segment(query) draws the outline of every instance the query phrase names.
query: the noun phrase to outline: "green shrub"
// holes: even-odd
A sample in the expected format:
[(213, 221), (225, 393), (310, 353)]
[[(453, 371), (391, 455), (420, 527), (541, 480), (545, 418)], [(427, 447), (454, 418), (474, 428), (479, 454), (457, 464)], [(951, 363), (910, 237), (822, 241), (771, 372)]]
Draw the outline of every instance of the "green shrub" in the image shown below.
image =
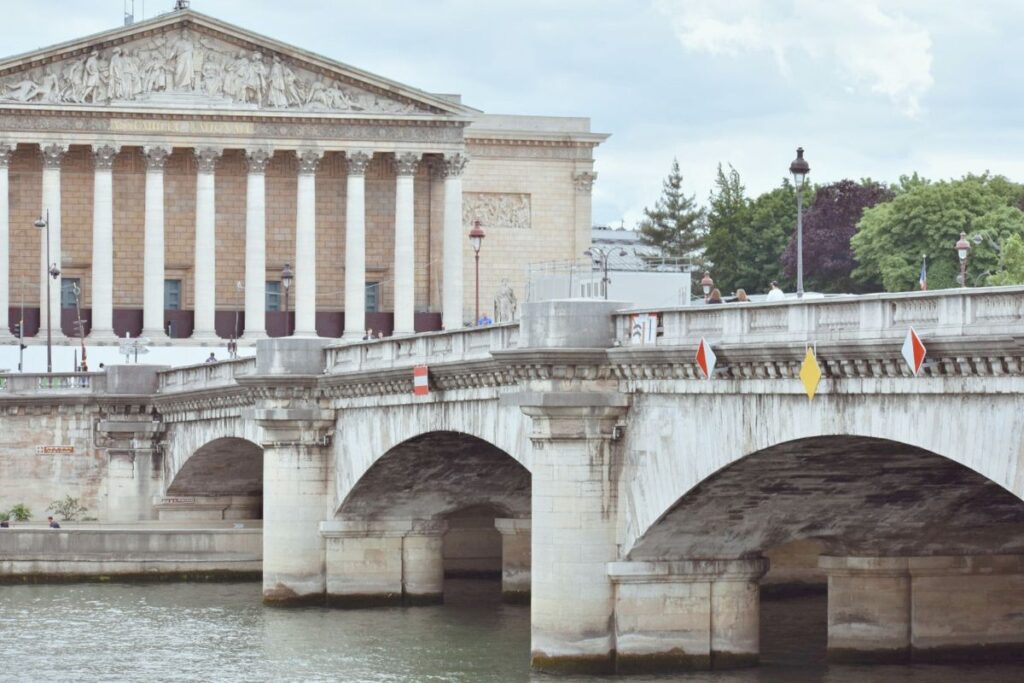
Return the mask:
[(21, 522), (29, 521), (33, 515), (31, 511), (24, 503), (19, 503), (10, 508), (9, 515), (14, 521)]
[(0, 510), (0, 522), (10, 521), (10, 511)]
[(74, 521), (82, 514), (88, 511), (86, 507), (81, 505), (79, 499), (68, 494), (64, 498), (54, 501), (48, 506), (47, 510), (55, 513), (64, 521)]

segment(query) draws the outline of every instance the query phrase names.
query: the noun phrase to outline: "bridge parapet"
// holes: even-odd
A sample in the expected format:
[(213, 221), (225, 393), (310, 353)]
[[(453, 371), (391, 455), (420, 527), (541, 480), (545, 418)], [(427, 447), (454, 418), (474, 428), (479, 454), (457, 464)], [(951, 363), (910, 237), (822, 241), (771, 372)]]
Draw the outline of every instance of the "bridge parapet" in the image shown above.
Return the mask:
[(519, 323), (504, 323), (456, 330), (336, 345), (326, 348), (326, 366), (328, 374), (339, 374), (409, 367), (425, 364), (450, 363), (460, 363), (490, 360), (492, 352), (516, 348), (519, 335)]
[(100, 394), (106, 392), (106, 375), (102, 373), (11, 373), (0, 375), (0, 395), (14, 395), (31, 394), (35, 396), (46, 395), (83, 395)]
[(236, 385), (236, 377), (255, 373), (256, 361), (254, 357), (232, 360), (178, 367), (159, 373), (159, 393), (164, 394), (171, 394), (181, 392), (190, 392)]
[(859, 295), (759, 303), (733, 303), (714, 306), (685, 307), (665, 310), (639, 309), (619, 312), (616, 317), (617, 339), (622, 346), (643, 345), (643, 338), (633, 334), (637, 314), (657, 312), (660, 316), (660, 334), (654, 343), (659, 346), (693, 346), (703, 337), (713, 344), (778, 344), (809, 341), (838, 343), (888, 339), (901, 340), (912, 326), (923, 336), (950, 337), (1020, 336), (1024, 330), (1024, 286), (940, 290), (936, 291)]

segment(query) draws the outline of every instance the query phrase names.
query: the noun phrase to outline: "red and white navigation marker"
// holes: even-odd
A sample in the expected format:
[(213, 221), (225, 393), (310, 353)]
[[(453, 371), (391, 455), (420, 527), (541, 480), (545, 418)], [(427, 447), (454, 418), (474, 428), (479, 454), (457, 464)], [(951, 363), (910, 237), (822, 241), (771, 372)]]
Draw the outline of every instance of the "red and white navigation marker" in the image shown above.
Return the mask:
[(915, 376), (917, 376), (923, 364), (926, 353), (926, 348), (918, 335), (914, 329), (910, 328), (903, 344), (901, 351), (903, 357)]
[(696, 362), (705, 375), (706, 379), (711, 379), (713, 374), (717, 359), (715, 354), (710, 345), (706, 343), (705, 339), (701, 338), (696, 355)]
[(415, 366), (413, 369), (413, 374), (414, 386), (413, 391), (414, 395), (420, 396), (429, 394), (429, 380), (428, 367), (424, 365), (422, 366)]

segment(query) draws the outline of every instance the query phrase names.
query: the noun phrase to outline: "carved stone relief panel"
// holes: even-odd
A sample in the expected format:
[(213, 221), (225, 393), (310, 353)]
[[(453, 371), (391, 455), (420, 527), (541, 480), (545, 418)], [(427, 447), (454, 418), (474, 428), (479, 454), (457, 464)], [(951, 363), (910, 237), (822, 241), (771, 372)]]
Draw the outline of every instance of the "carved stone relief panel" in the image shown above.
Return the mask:
[(531, 225), (531, 195), (523, 193), (488, 193), (466, 192), (463, 196), (463, 222), (467, 229), (471, 226), (474, 220), (479, 220), (485, 229), (529, 229)]
[(416, 105), (383, 96), (312, 71), (285, 56), (266, 51), (243, 50), (223, 40), (186, 28), (182, 28), (109, 48), (94, 50), (87, 55), (41, 66), (0, 79), (0, 101), (28, 104), (56, 104), (153, 106), (163, 108), (227, 108), (397, 114), (428, 113)]

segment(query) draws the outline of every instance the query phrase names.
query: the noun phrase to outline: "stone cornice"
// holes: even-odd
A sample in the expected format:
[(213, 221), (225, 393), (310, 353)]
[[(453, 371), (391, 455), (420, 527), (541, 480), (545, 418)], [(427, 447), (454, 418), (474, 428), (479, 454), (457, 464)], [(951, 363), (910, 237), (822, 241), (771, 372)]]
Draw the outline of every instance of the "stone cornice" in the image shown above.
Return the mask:
[[(413, 388), (412, 367), (407, 367), (329, 375), (325, 375), (320, 383), (324, 395), (330, 398), (354, 398), (378, 395), (412, 394)], [(483, 388), (516, 385), (516, 380), (512, 373), (500, 364), (490, 360), (469, 362), (457, 362), (446, 364), (433, 364), (429, 366), (431, 391), (439, 391), (473, 388)]]

